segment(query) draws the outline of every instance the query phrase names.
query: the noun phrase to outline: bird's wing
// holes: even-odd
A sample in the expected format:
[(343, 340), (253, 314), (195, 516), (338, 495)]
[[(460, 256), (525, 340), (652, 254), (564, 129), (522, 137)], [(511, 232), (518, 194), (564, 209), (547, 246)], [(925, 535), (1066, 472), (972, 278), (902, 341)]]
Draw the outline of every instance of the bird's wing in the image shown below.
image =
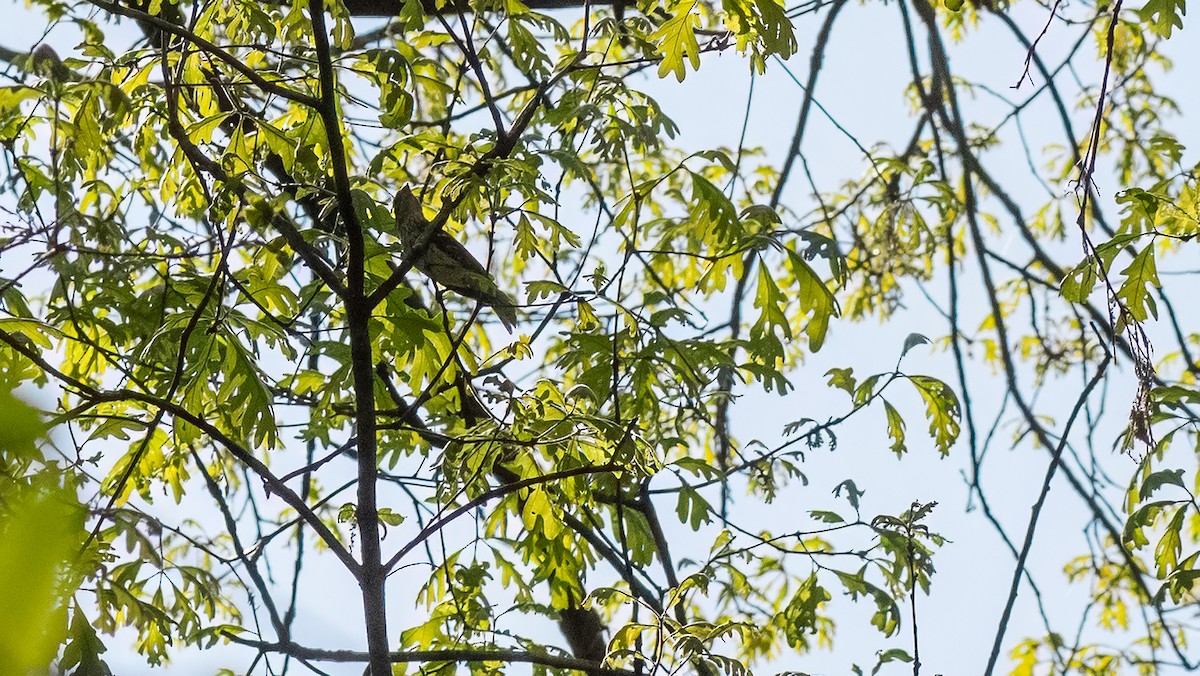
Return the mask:
[[(515, 300), (499, 288), (484, 266), (476, 259), (466, 247), (449, 234), (439, 231), (433, 235), (424, 252), (414, 262), (416, 268), (434, 282), (463, 296), (474, 299), (492, 307), (510, 333), (517, 321)], [(409, 253), (431, 225), (424, 215), (420, 202), (406, 184), (398, 191), (394, 200), (394, 210), (402, 247)]]

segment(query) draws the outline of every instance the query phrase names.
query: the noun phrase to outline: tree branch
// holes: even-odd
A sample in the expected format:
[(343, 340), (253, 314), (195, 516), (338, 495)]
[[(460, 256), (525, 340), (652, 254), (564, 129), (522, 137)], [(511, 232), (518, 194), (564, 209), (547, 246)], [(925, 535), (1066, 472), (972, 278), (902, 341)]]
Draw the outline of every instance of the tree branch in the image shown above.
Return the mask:
[[(440, 662), (501, 662), (534, 664), (561, 669), (571, 669), (610, 676), (633, 676), (633, 672), (621, 669), (611, 669), (602, 667), (596, 662), (569, 657), (512, 650), (464, 648), (460, 649), (396, 651), (387, 654), (389, 663)], [(267, 642), (244, 638), (230, 632), (224, 632), (223, 636), (235, 643), (267, 652), (283, 653), (295, 657), (315, 661), (342, 662), (369, 662), (369, 655), (361, 651), (309, 648), (293, 642)]]

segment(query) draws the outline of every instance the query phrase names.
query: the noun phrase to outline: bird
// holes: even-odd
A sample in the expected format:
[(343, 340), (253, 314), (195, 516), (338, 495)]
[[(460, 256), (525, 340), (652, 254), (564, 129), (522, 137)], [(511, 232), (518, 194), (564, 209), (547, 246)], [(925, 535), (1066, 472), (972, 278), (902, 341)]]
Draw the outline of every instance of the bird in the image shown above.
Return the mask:
[[(432, 237), (414, 262), (414, 267), (437, 284), (491, 308), (510, 334), (517, 323), (516, 303), (512, 296), (501, 290), (483, 265), (455, 238), (439, 229)], [(406, 255), (411, 255), (432, 226), (423, 212), (421, 203), (406, 184), (395, 195), (393, 207), (401, 244)]]
[(574, 607), (573, 602), (569, 608), (559, 610), (559, 628), (566, 639), (574, 657), (593, 662), (602, 662), (608, 653), (607, 644), (604, 638), (604, 624), (595, 610)]

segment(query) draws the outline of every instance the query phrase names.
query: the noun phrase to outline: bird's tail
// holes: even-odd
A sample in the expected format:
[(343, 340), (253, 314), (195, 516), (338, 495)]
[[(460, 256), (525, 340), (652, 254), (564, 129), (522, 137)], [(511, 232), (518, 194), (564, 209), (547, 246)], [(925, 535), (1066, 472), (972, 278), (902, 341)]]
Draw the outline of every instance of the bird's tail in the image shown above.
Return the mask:
[(501, 290), (497, 289), (494, 298), (488, 299), (488, 303), (509, 333), (512, 333), (518, 322), (516, 307), (516, 301), (508, 294)]

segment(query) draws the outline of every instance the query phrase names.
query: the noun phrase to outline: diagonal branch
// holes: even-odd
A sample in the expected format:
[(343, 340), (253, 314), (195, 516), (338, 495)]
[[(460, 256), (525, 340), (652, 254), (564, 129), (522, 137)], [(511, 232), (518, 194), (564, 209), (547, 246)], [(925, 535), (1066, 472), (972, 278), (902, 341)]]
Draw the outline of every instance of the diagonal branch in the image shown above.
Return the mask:
[(622, 471), (624, 467), (615, 463), (609, 463), (604, 465), (579, 467), (521, 480), (505, 484), (487, 491), (452, 511), (431, 521), (383, 565), (385, 570), (391, 570), (410, 552), (435, 533), (445, 527), (448, 523), (494, 499), (537, 485), (554, 482), (574, 476)]
[(179, 25), (140, 10), (101, 0), (89, 0), (93, 5), (110, 13), (135, 19), (167, 33), (185, 39), (240, 73), (262, 90), (290, 101), (313, 108), (319, 107), (321, 101), (311, 96), (291, 89), (269, 80), (237, 58), (210, 41)]
[(207, 420), (195, 414), (178, 404), (149, 394), (127, 390), (99, 390), (68, 375), (52, 365), (12, 333), (0, 328), (0, 341), (33, 362), (44, 372), (77, 391), (93, 404), (107, 402), (135, 401), (161, 409), (201, 430), (259, 476), (269, 493), (278, 495), (291, 507), (314, 529), (328, 547), (355, 576), (359, 576), (359, 566), (338, 538), (295, 492), (272, 473), (268, 467), (251, 452)]

